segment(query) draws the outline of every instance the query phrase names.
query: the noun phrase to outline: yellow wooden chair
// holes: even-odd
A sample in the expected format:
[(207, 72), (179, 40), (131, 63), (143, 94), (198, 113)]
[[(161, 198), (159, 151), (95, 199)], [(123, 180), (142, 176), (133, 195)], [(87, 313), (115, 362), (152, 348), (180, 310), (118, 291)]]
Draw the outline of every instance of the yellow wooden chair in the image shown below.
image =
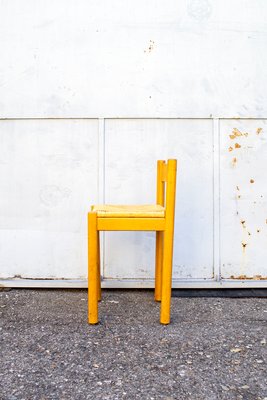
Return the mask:
[(171, 289), (172, 281), (172, 268), (174, 223), (176, 182), (176, 175), (177, 161), (172, 159), (166, 162), (161, 160), (157, 162), (157, 205), (137, 205), (131, 206), (123, 205), (95, 205), (91, 207), (91, 212), (88, 213), (88, 320), (89, 324), (94, 324), (98, 323), (98, 302), (101, 298), (100, 263), (100, 252), (99, 231), (156, 231), (155, 291), (155, 301), (161, 301), (160, 323), (169, 325), (170, 319)]

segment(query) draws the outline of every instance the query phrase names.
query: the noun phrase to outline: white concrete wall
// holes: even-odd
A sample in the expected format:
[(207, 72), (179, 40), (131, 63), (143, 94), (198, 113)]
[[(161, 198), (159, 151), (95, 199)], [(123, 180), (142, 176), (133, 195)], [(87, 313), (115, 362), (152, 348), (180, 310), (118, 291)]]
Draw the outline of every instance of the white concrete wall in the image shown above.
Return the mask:
[(14, 118), (57, 117), (152, 117), (171, 117), (202, 118), (213, 116), (226, 117), (266, 117), (267, 106), (266, 53), (267, 6), (265, 0), (166, 0), (133, 1), (127, 0), (62, 0), (27, 0), (0, 0), (1, 87), (0, 116)]
[(98, 189), (97, 172), (98, 145), (97, 140), (98, 125), (96, 120), (9, 120), (0, 122), (0, 146), (1, 150), (0, 165), (1, 169), (0, 178), (0, 212), (1, 274), (5, 279), (16, 275), (26, 278), (80, 278), (86, 275), (85, 261), (86, 257), (86, 213), (90, 202), (96, 202)]
[[(86, 214), (90, 204), (97, 202), (153, 202), (155, 198), (155, 163), (158, 158), (174, 157), (179, 159), (174, 260), (174, 286), (201, 286), (266, 285), (267, 267), (265, 262), (267, 254), (267, 187), (264, 177), (267, 161), (266, 153), (267, 81), (266, 77), (267, 3), (263, 0), (227, 0), (137, 1), (107, 0), (95, 1), (0, 0), (0, 272), (1, 284), (56, 285), (86, 286)], [(107, 233), (104, 239), (102, 272), (105, 286), (152, 286), (154, 259), (154, 233)]]

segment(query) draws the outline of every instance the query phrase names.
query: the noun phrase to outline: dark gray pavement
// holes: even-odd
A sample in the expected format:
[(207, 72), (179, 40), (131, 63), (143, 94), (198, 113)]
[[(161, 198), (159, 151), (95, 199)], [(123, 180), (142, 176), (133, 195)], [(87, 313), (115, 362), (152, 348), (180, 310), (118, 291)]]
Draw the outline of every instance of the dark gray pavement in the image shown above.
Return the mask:
[(91, 399), (173, 399), (212, 400), (231, 399), (260, 400), (267, 399), (266, 362), (267, 318), (267, 300), (258, 298), (172, 298), (172, 323), (168, 326), (159, 325), (159, 304), (153, 302), (153, 291), (119, 290), (104, 291), (100, 308), (101, 324), (91, 327), (87, 323), (87, 294), (85, 290), (12, 290), (0, 292), (0, 328), (1, 350), (0, 377), (0, 400)]

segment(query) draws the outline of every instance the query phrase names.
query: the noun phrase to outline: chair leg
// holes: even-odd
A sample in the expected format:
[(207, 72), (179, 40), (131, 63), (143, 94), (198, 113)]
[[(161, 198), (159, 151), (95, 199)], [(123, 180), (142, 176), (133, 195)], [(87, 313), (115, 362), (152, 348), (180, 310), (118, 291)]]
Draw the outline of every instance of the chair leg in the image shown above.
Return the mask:
[(101, 232), (97, 231), (97, 275), (98, 297), (98, 301), (101, 301), (101, 281), (100, 264), (100, 233)]
[(96, 213), (89, 212), (88, 215), (88, 320), (89, 324), (94, 324), (98, 323), (98, 291), (99, 289), (97, 275), (98, 277), (97, 252), (97, 218)]
[(163, 252), (163, 232), (161, 231), (157, 231), (156, 234), (156, 244), (155, 265), (155, 293), (154, 295), (155, 301), (161, 301), (162, 281), (162, 272)]
[(173, 247), (173, 229), (169, 229), (164, 232), (163, 258), (162, 275), (162, 293), (161, 306), (160, 319), (160, 323), (165, 324), (170, 324), (170, 314), (171, 298), (172, 276), (172, 269)]

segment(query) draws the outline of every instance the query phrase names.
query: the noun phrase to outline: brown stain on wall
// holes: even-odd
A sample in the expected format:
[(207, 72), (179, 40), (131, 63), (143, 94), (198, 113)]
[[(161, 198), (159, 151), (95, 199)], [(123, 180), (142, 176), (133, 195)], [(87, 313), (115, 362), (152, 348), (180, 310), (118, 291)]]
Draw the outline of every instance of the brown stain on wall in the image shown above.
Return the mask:
[(232, 135), (232, 136), (236, 137), (243, 136), (242, 132), (238, 129), (237, 128), (233, 128)]
[(255, 275), (251, 277), (249, 277), (245, 275), (241, 275), (234, 277), (236, 276), (232, 275), (231, 274), (230, 279), (239, 280), (266, 280), (267, 278), (267, 277), (265, 277), (261, 275)]
[(238, 129), (237, 128), (233, 128), (232, 134), (229, 135), (230, 139), (233, 140), (237, 137), (245, 136), (246, 138), (248, 135), (248, 133), (247, 132), (243, 132), (243, 133)]
[(154, 48), (154, 46), (155, 42), (151, 40), (149, 42), (149, 46), (147, 50), (144, 50), (144, 53), (151, 53)]
[(236, 166), (237, 162), (237, 158), (235, 156), (232, 160), (232, 165), (235, 166)]
[[(246, 137), (250, 134), (247, 132), (242, 132), (238, 129), (237, 128), (233, 128), (232, 132), (229, 136), (231, 140), (233, 140), (237, 138), (238, 137)], [(259, 135), (263, 130), (263, 128), (259, 127), (258, 129), (257, 127), (256, 134)]]
[[(233, 275), (229, 278), (239, 280), (266, 280), (267, 278), (260, 275), (248, 276), (243, 273), (245, 269), (247, 262), (246, 258), (247, 256), (247, 250), (250, 243), (251, 236), (251, 232), (249, 232), (244, 219), (243, 218), (240, 222), (243, 231), (242, 235), (243, 237), (241, 243), (242, 252), (241, 273), (240, 275), (235, 277)], [(243, 146), (243, 144), (241, 137), (248, 137), (250, 134), (247, 132), (241, 132), (238, 128), (233, 128), (233, 130), (229, 137), (232, 140), (241, 139), (242, 146), (239, 142), (239, 140), (235, 142), (228, 142), (229, 144), (228, 151), (231, 152), (242, 147), (247, 148), (249, 149), (250, 147)], [(233, 157), (231, 161), (232, 166), (237, 166), (237, 157)], [(257, 128), (256, 133), (258, 136), (262, 132), (262, 128)], [(250, 184), (254, 184), (255, 180), (253, 178), (249, 179)], [(239, 199), (241, 198), (241, 194), (236, 193), (236, 198)], [(236, 189), (240, 193), (240, 189), (237, 184)], [(260, 234), (260, 229), (257, 229), (256, 232)], [(267, 226), (267, 217), (265, 220)], [(239, 215), (238, 209), (236, 214)]]

